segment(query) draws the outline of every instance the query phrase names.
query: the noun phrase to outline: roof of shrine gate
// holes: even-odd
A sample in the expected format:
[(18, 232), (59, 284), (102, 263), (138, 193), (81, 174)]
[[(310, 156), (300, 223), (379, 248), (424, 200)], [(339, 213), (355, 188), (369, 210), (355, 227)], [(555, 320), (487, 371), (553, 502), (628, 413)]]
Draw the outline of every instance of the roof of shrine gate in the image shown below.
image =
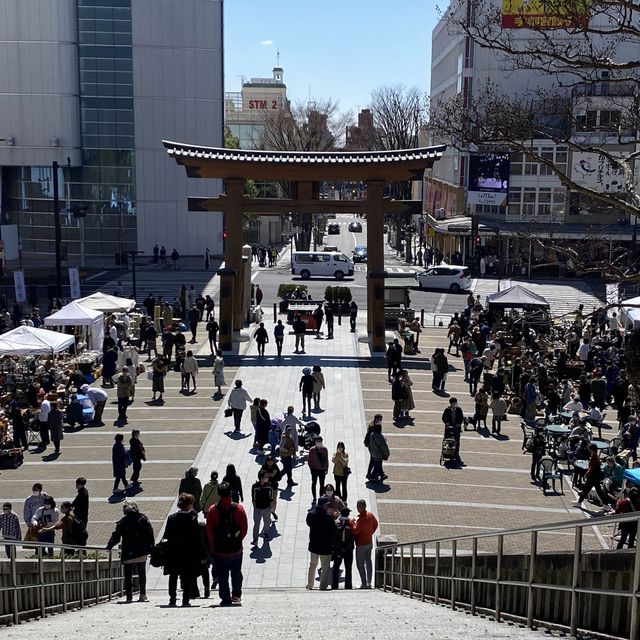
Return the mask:
[(231, 149), (201, 146), (169, 141), (162, 141), (168, 153), (179, 164), (185, 166), (188, 176), (193, 178), (254, 179), (299, 181), (343, 180), (380, 180), (384, 181), (409, 180), (421, 180), (425, 169), (432, 167), (434, 162), (440, 159), (445, 149), (446, 145), (412, 149), (384, 151), (342, 152), (318, 152), (272, 151)]

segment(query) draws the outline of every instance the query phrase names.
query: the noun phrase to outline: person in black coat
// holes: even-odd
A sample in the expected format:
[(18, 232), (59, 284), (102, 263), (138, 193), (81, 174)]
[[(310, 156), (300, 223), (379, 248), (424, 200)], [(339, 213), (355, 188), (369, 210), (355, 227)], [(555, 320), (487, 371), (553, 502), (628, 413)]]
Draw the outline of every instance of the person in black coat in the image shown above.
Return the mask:
[(355, 544), (355, 538), (351, 529), (349, 518), (350, 511), (348, 507), (341, 508), (340, 516), (337, 523), (337, 529), (333, 554), (332, 583), (332, 589), (335, 590), (339, 588), (340, 567), (343, 560), (344, 562), (345, 575), (344, 586), (345, 589), (352, 589), (352, 571), (353, 555)]
[(19, 402), (14, 398), (10, 404), (10, 414), (13, 430), (13, 441), (15, 447), (20, 447), (24, 450), (28, 450), (28, 442), (26, 432), (26, 426)]
[(259, 404), (259, 408), (257, 412), (256, 429), (255, 428), (256, 436), (256, 442), (257, 448), (262, 449), (267, 444), (271, 427), (271, 420), (269, 412), (267, 410), (268, 403), (266, 399), (262, 399)]
[(163, 538), (166, 542), (166, 548), (164, 568), (164, 575), (169, 575), (169, 606), (175, 606), (177, 599), (177, 582), (179, 576), (182, 586), (182, 606), (190, 606), (190, 601), (196, 593), (196, 577), (200, 574), (202, 565), (206, 564), (207, 556), (198, 520), (197, 514), (193, 508), (195, 500), (193, 495), (184, 493), (178, 497), (178, 507), (179, 511), (169, 516)]
[(121, 541), (122, 545), (121, 556), (124, 569), (124, 585), (127, 604), (132, 602), (133, 591), (132, 586), (134, 569), (137, 572), (140, 590), (139, 601), (147, 602), (146, 589), (146, 560), (154, 545), (154, 532), (151, 524), (145, 515), (140, 513), (136, 502), (127, 500), (123, 505), (123, 517), (116, 523), (116, 527), (107, 544), (106, 548), (111, 549)]
[(71, 505), (73, 509), (73, 514), (79, 521), (83, 523), (84, 528), (86, 529), (88, 523), (89, 507), (89, 494), (86, 488), (87, 479), (83, 477), (79, 477), (76, 481), (76, 486), (77, 494)]
[(316, 323), (316, 338), (319, 338), (321, 326), (324, 318), (324, 314), (323, 307), (322, 303), (319, 303), (317, 308), (313, 311), (313, 317)]
[(181, 481), (179, 487), (178, 494), (191, 494), (194, 498), (193, 510), (197, 513), (201, 511), (200, 499), (202, 494), (202, 486), (200, 481), (197, 477), (198, 471), (198, 467), (190, 467), (186, 472), (184, 477)]
[(318, 562), (321, 562), (320, 590), (326, 590), (331, 582), (331, 560), (336, 532), (335, 520), (330, 516), (325, 507), (328, 500), (323, 496), (318, 499), (317, 505), (308, 512), (306, 522), (309, 529), (309, 541), (308, 548), (310, 555), (306, 589), (313, 589)]
[(303, 374), (299, 383), (299, 389), (302, 394), (302, 401), (303, 405), (302, 412), (303, 416), (311, 413), (311, 404), (313, 393), (314, 383), (314, 379), (312, 375), (310, 367), (305, 367), (302, 371)]

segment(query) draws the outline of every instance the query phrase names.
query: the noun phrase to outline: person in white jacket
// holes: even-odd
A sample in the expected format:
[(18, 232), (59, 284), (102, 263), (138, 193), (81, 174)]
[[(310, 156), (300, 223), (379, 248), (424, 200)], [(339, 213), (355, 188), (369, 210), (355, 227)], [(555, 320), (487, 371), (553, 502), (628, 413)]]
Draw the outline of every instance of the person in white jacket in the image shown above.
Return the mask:
[(229, 393), (228, 402), (228, 407), (232, 410), (234, 421), (234, 432), (240, 432), (240, 430), (242, 415), (247, 406), (247, 402), (252, 402), (252, 398), (242, 386), (242, 380), (235, 380), (235, 388)]
[(182, 387), (181, 391), (188, 393), (190, 392), (190, 383), (193, 382), (193, 392), (196, 393), (196, 376), (199, 370), (197, 361), (191, 350), (189, 350), (181, 366), (182, 383)]

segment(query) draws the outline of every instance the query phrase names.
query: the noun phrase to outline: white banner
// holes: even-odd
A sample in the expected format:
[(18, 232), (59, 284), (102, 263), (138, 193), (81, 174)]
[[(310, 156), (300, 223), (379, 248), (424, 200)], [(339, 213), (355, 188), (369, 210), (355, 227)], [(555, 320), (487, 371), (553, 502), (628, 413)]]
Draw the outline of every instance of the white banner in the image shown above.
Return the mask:
[[(625, 175), (624, 171), (620, 165), (614, 165), (604, 156), (596, 153), (578, 152), (573, 154), (571, 176), (572, 180), (581, 186), (595, 190), (599, 192), (610, 193), (621, 192), (625, 190)], [(614, 151), (613, 156), (625, 157), (621, 154), (616, 154)]]
[(468, 204), (478, 204), (496, 206), (502, 206), (506, 204), (507, 194), (502, 192), (478, 191), (468, 191)]
[(79, 269), (76, 267), (70, 267), (68, 270), (69, 274), (70, 294), (71, 299), (75, 300), (81, 297), (81, 293), (79, 275)]
[(15, 293), (15, 298), (18, 303), (24, 303), (27, 301), (26, 286), (25, 287), (24, 270), (17, 270), (13, 272)]
[(606, 305), (615, 305), (620, 303), (620, 290), (619, 283), (615, 283), (611, 284), (606, 284)]

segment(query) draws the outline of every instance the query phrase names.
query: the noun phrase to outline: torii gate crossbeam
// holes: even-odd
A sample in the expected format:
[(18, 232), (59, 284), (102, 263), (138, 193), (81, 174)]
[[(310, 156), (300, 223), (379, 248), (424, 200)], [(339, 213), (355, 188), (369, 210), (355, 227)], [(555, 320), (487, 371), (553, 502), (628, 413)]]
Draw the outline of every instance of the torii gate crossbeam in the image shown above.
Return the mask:
[[(391, 201), (384, 198), (384, 185), (393, 181), (423, 180), (424, 171), (442, 156), (445, 146), (395, 151), (371, 152), (276, 152), (213, 148), (163, 141), (169, 155), (186, 168), (188, 177), (224, 179), (225, 194), (217, 198), (189, 198), (189, 210), (225, 212), (227, 240), (225, 248), (225, 266), (218, 271), (221, 278), (219, 325), (221, 350), (232, 349), (234, 331), (239, 331), (243, 325), (242, 302), (243, 298), (242, 257), (244, 213), (330, 213), (347, 210), (364, 214), (367, 219), (367, 323), (373, 351), (385, 350), (384, 277), (384, 213), (406, 216), (421, 212), (421, 203), (417, 201)], [(320, 181), (364, 181), (367, 186), (367, 200), (355, 203), (319, 199), (317, 186)], [(244, 186), (248, 179), (275, 181), (294, 182), (296, 198), (283, 200), (244, 197)]]

